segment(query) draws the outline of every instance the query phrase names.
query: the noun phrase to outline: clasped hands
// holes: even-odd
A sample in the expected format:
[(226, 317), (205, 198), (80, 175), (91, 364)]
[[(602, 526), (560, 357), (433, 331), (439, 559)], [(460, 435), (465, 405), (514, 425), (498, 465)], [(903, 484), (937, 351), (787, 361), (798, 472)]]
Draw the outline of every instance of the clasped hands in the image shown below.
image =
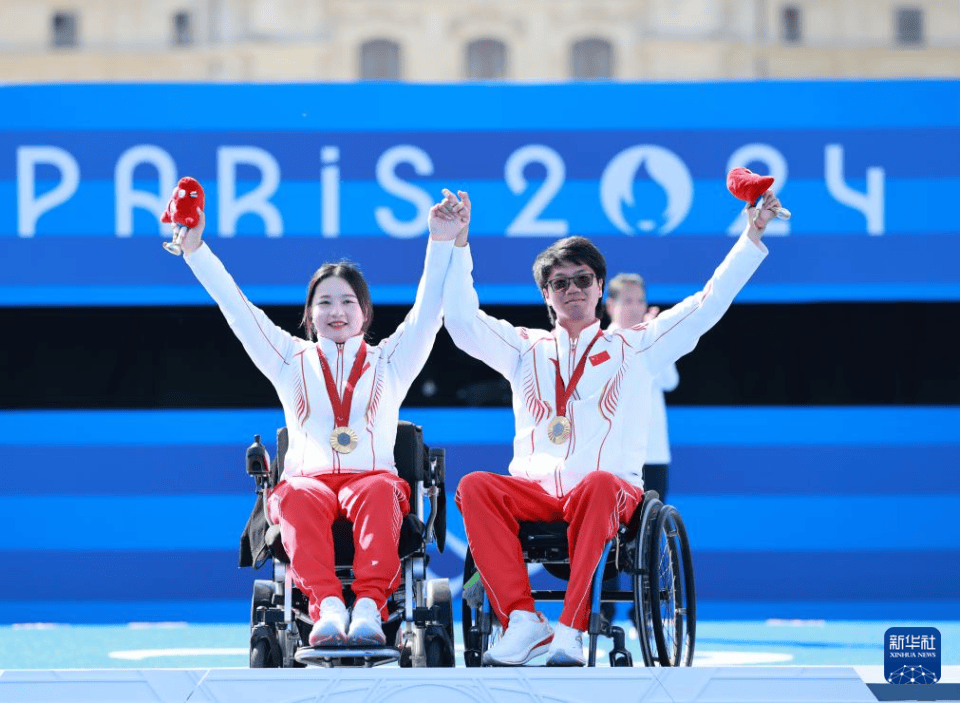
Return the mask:
[(464, 246), (467, 240), (471, 206), (468, 193), (464, 191), (458, 191), (456, 196), (449, 189), (443, 189), (444, 199), (430, 208), (428, 220), (430, 238), (437, 241), (447, 241), (456, 239), (456, 246)]

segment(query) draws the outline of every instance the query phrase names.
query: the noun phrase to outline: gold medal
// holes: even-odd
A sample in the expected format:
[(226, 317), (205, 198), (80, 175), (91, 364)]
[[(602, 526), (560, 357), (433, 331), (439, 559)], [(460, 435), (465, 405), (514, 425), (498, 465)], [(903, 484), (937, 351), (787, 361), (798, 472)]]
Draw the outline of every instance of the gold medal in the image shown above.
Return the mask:
[(330, 436), (330, 443), (332, 448), (337, 452), (343, 454), (351, 453), (358, 446), (358, 437), (355, 431), (349, 427), (341, 426), (334, 429)]
[(559, 445), (565, 443), (569, 438), (571, 434), (571, 422), (564, 416), (557, 416), (550, 421), (547, 429), (549, 439), (554, 443)]
[(584, 372), (587, 359), (594, 344), (604, 335), (599, 328), (596, 334), (587, 347), (570, 377), (569, 384), (564, 383), (560, 370), (559, 351), (556, 359), (551, 359), (555, 367), (556, 381), (555, 391), (556, 405), (558, 415), (549, 421), (547, 431), (550, 441), (558, 445), (565, 443), (570, 438), (572, 426), (571, 422), (566, 416), (567, 403), (571, 397)]
[(317, 350), (324, 377), (324, 379), (334, 416), (335, 427), (330, 436), (329, 441), (333, 450), (341, 454), (351, 453), (358, 445), (358, 434), (347, 425), (350, 417), (350, 409), (355, 385), (364, 371), (370, 364), (364, 365), (367, 352), (366, 342), (361, 341), (352, 369), (346, 383), (342, 399), (338, 392), (326, 359), (318, 345)]

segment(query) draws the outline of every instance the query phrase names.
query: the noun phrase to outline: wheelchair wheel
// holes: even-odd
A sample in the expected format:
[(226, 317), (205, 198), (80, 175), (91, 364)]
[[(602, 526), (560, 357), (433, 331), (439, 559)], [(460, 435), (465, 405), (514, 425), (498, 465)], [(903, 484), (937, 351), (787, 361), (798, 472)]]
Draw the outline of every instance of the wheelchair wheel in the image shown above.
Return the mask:
[(431, 668), (438, 667), (455, 667), (455, 654), (453, 616), (452, 595), (448, 579), (430, 579), (426, 585), (426, 607), (431, 608), (436, 607), (438, 612), (438, 623), (428, 626), (426, 633), (426, 665)]
[(282, 668), (282, 662), (277, 660), (277, 649), (268, 637), (260, 637), (251, 645), (249, 667), (252, 668)]
[(258, 579), (254, 581), (253, 594), (251, 600), (251, 627), (255, 627), (258, 624), (257, 611), (259, 607), (271, 607), (274, 590), (273, 582), (268, 580)]
[(412, 668), (412, 655), (410, 643), (398, 643), (398, 647), (400, 652), (400, 656), (398, 660), (398, 666), (401, 668)]
[(426, 668), (452, 668), (456, 666), (455, 655), (455, 649), (453, 641), (449, 639), (445, 628), (431, 624), (427, 629), (425, 636), (425, 648)]
[(690, 666), (692, 662), (695, 634), (695, 597), (692, 561), (685, 527), (676, 509), (669, 505), (663, 507), (658, 514), (652, 540), (649, 565), (651, 578), (651, 605), (652, 627), (659, 663), (664, 666)]
[(426, 585), (426, 606), (430, 608), (437, 607), (439, 612), (438, 623), (443, 628), (452, 648), (455, 637), (454, 633), (453, 616), (452, 595), (448, 579), (430, 579)]
[(642, 505), (640, 523), (632, 550), (632, 562), (631, 566), (635, 616), (642, 657), (644, 666), (656, 666), (659, 662), (651, 602), (652, 578), (650, 557), (657, 519), (663, 505), (655, 492), (651, 491), (645, 494)]

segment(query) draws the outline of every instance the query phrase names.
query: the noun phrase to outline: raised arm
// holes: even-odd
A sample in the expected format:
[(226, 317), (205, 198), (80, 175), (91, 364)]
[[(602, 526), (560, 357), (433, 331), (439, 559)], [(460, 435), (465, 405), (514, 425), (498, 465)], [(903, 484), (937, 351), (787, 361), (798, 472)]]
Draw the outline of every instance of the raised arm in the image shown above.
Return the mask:
[(443, 283), (448, 269), (455, 238), (460, 231), (469, 225), (469, 199), (461, 201), (448, 190), (444, 190), (444, 199), (431, 208), (428, 222), (430, 231), (424, 268), (418, 287), (414, 306), (394, 333), (382, 343), (384, 356), (390, 364), (395, 364), (395, 373), (407, 387), (413, 382), (427, 360), (442, 322), (442, 301)]
[[(654, 386), (663, 392), (669, 392), (675, 390), (679, 383), (679, 376), (675, 362), (663, 368), (654, 379)], [(643, 321), (648, 322), (656, 318), (660, 312), (659, 306), (650, 306), (644, 316)]]
[(748, 209), (748, 223), (744, 232), (701, 291), (685, 299), (666, 312), (647, 322), (622, 332), (640, 353), (646, 354), (649, 366), (657, 372), (667, 368), (680, 357), (694, 349), (700, 337), (710, 329), (724, 314), (737, 294), (745, 285), (769, 252), (761, 240), (767, 223), (773, 218), (781, 203), (770, 190), (764, 195), (761, 207)]
[(296, 349), (296, 338), (275, 325), (261, 310), (249, 302), (220, 261), (202, 239), (206, 218), (201, 210), (199, 223), (196, 227), (185, 230), (181, 244), (185, 260), (198, 279), (220, 308), (231, 328), (256, 366), (274, 383), (277, 379), (282, 369)]
[[(459, 348), (498, 371), (508, 379), (512, 379), (524, 347), (524, 341), (520, 330), (507, 322), (490, 316), (479, 309), (479, 301), (473, 282), (472, 274), (473, 264), (468, 240), (468, 228), (464, 228), (457, 237), (444, 285), (443, 299), (444, 313), (444, 323), (454, 342)], [(469, 203), (468, 197), (463, 193), (464, 200)]]

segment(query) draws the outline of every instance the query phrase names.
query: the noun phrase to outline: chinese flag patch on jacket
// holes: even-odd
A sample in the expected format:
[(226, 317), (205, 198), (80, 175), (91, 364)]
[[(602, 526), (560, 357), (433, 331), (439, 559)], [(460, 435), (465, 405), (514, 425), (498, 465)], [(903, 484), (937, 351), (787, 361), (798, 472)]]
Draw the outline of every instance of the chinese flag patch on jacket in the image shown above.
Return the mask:
[(589, 356), (589, 360), (594, 367), (610, 359), (610, 354), (606, 351), (602, 351), (590, 357)]

